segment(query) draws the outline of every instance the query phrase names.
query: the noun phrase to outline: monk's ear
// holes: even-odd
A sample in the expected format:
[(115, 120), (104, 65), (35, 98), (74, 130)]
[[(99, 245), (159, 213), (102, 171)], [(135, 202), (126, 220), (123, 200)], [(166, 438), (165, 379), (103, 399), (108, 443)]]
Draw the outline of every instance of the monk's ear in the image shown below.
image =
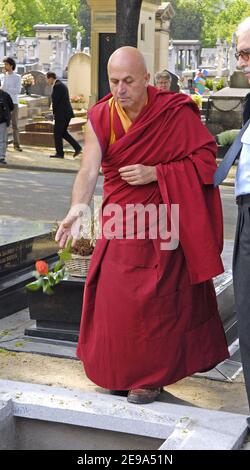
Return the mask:
[(147, 73), (145, 76), (145, 83), (147, 87), (149, 85), (150, 77), (150, 73)]

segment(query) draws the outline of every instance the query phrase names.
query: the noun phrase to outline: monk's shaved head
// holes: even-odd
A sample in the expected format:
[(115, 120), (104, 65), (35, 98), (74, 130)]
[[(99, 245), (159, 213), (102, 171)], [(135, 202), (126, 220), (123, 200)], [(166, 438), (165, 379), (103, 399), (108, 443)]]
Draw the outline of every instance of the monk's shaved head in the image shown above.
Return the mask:
[(136, 117), (147, 101), (147, 87), (149, 82), (150, 76), (147, 72), (146, 64), (143, 56), (139, 50), (133, 47), (126, 46), (118, 49), (111, 55), (108, 64), (108, 74), (111, 93), (112, 93), (115, 101), (119, 103), (121, 107), (125, 110), (130, 119), (132, 119)]
[(130, 46), (126, 46), (118, 49), (110, 56), (108, 63), (108, 73), (114, 67), (120, 67), (129, 66), (134, 67), (143, 74), (147, 74), (147, 68), (146, 63), (144, 57), (140, 51), (136, 48)]

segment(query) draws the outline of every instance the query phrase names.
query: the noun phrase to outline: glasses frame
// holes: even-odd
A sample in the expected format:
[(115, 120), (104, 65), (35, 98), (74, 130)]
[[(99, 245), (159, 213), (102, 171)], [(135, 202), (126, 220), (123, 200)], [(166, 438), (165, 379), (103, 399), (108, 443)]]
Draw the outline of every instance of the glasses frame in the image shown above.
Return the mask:
[(243, 60), (248, 61), (250, 57), (250, 48), (246, 49), (244, 49), (235, 53), (235, 57), (238, 61), (241, 56)]

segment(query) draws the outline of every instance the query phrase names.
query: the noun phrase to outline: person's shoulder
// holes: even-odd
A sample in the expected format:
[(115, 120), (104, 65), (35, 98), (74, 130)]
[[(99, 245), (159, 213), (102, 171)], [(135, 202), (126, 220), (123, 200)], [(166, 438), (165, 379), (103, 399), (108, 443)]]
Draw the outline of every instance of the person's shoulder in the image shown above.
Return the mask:
[(66, 86), (61, 80), (57, 79), (55, 82), (54, 86), (66, 88)]
[(11, 100), (11, 98), (8, 92), (7, 92), (3, 90), (1, 90), (0, 98), (1, 97), (6, 103), (10, 98)]
[(89, 108), (88, 113), (88, 117), (94, 117), (99, 120), (100, 119), (101, 120), (107, 115), (109, 115), (109, 104), (108, 100), (101, 99), (101, 100), (96, 103)]
[(188, 105), (192, 107), (193, 107), (194, 103), (194, 102), (190, 97), (189, 95), (182, 93), (178, 93), (170, 91), (158, 89), (157, 88), (154, 94), (153, 101), (157, 106), (163, 107), (163, 108), (167, 106), (169, 108), (182, 107)]
[(93, 104), (89, 110), (90, 111), (95, 110), (99, 110), (109, 108), (109, 101), (111, 97), (112, 99), (112, 95), (113, 94), (109, 93), (99, 100), (94, 104)]

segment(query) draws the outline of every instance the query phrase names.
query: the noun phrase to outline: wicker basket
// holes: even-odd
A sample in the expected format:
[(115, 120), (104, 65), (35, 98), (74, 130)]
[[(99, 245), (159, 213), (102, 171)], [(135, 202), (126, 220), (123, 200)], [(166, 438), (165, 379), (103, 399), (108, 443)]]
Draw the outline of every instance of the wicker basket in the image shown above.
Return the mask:
[(65, 266), (67, 267), (68, 271), (71, 276), (80, 277), (86, 277), (88, 272), (91, 259), (91, 255), (87, 256), (83, 256), (76, 254), (72, 254), (70, 260), (66, 261), (65, 262)]

